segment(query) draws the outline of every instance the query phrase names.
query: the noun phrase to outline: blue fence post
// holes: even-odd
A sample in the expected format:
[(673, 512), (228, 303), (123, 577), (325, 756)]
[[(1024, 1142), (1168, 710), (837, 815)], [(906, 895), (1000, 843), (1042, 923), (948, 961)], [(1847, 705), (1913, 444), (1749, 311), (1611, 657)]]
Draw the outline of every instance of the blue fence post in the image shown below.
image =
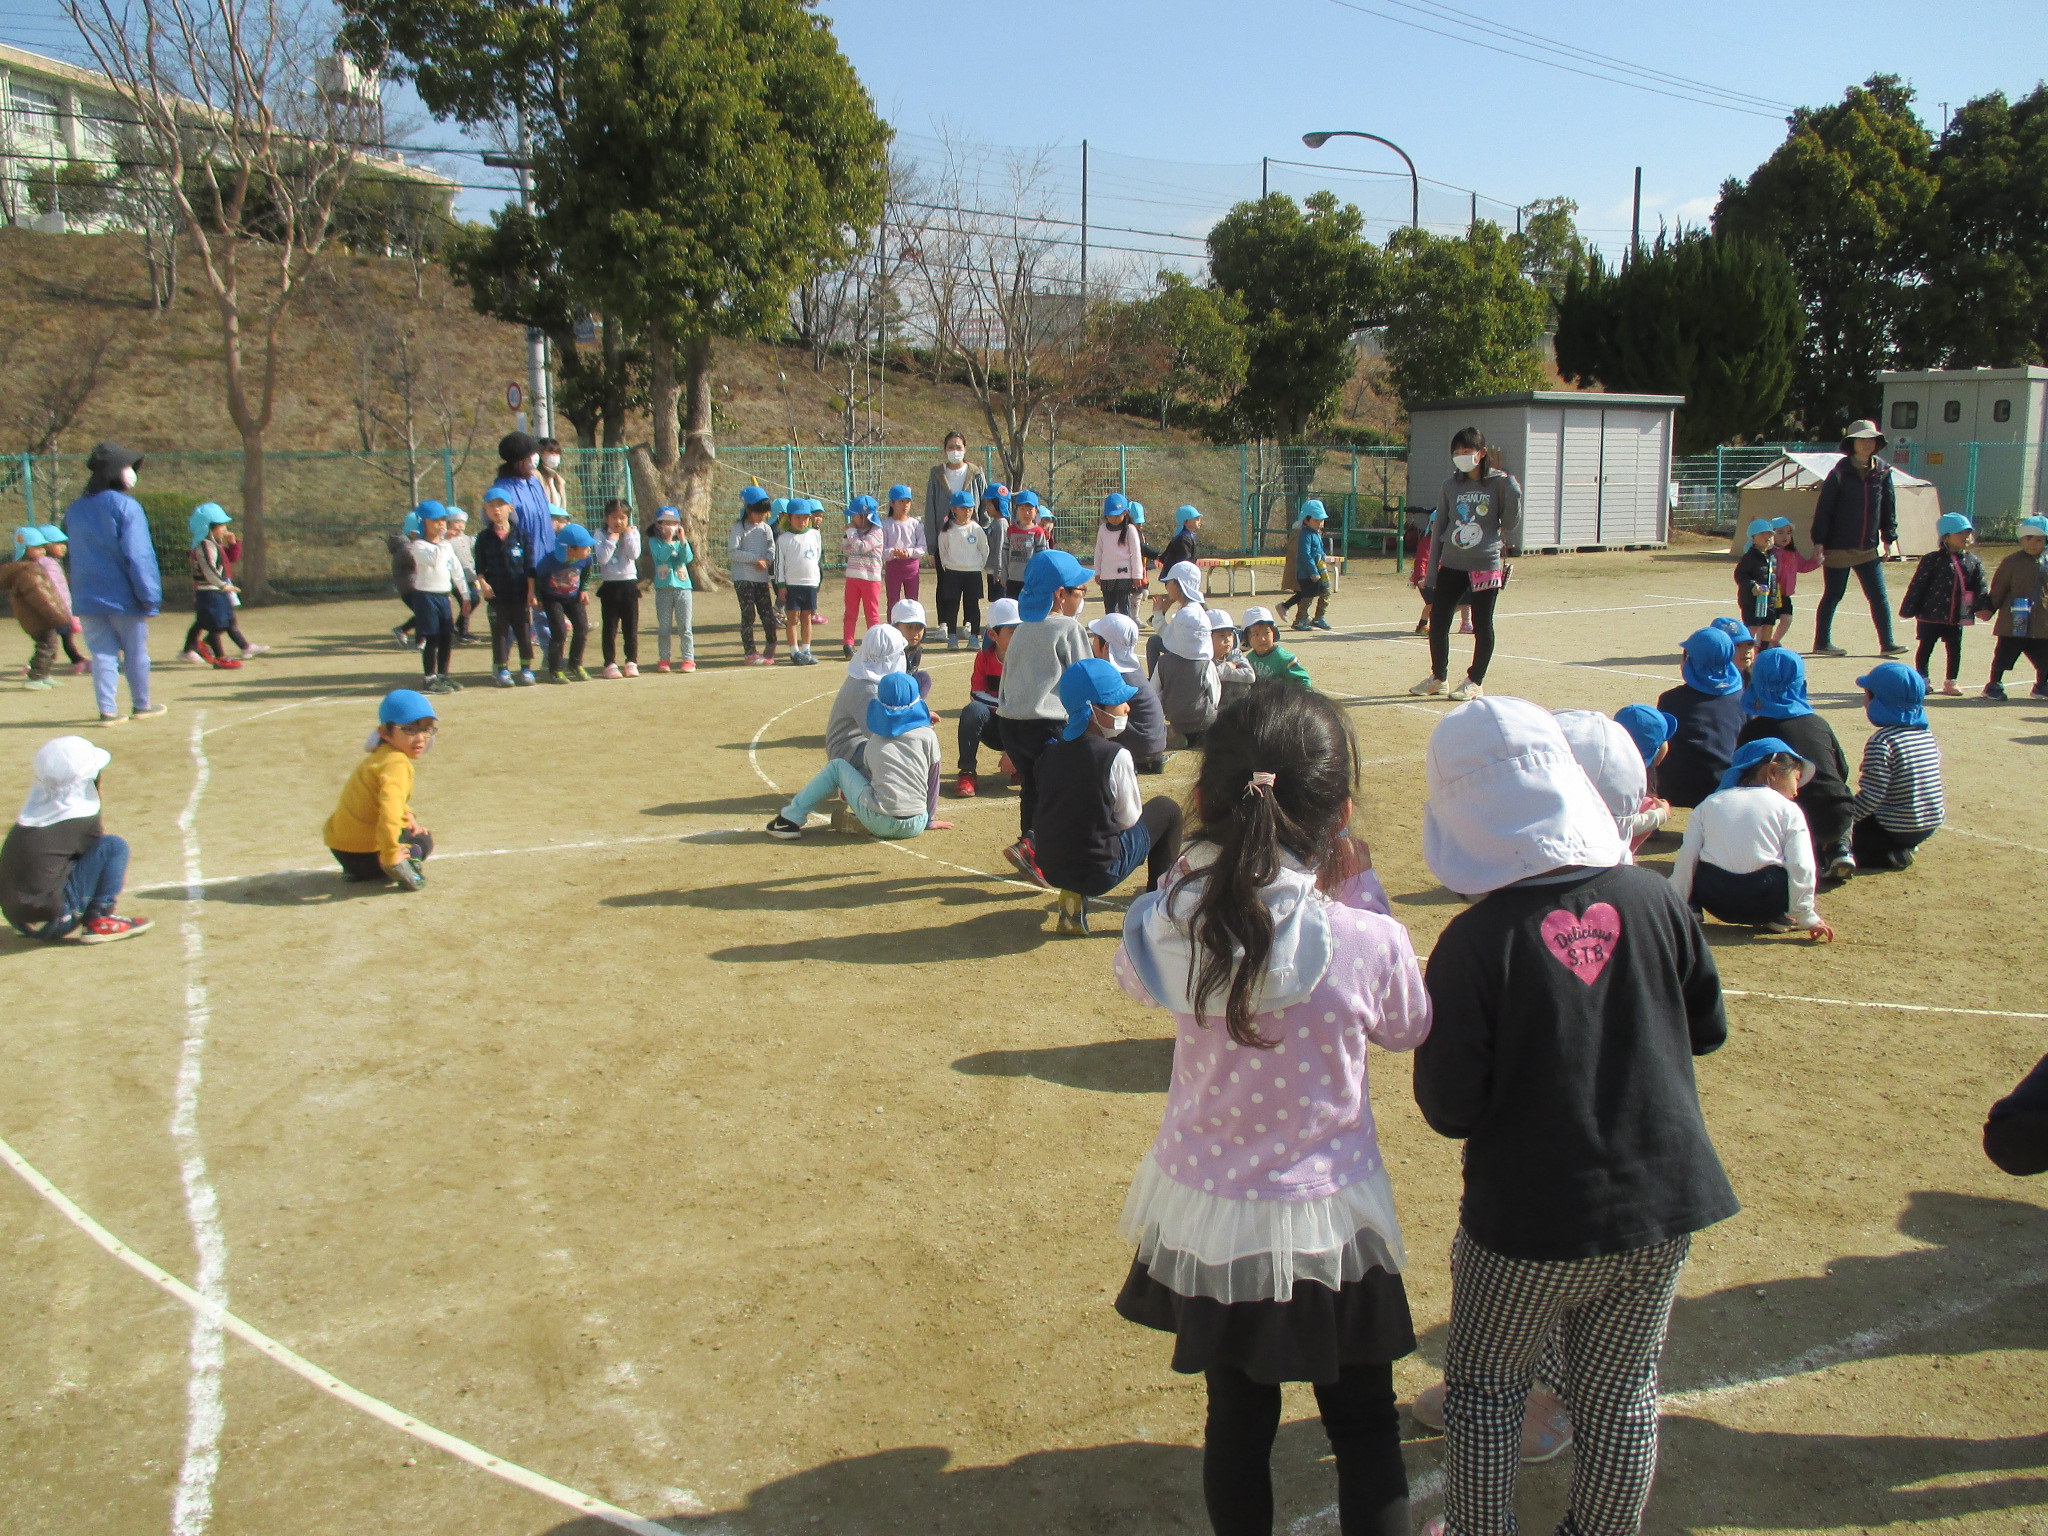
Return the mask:
[(784, 450), (785, 466), (784, 492), (786, 496), (795, 490), (795, 445), (786, 445)]
[(1119, 494), (1127, 494), (1127, 448), (1120, 444), (1118, 448), (1119, 460), (1119, 479), (1118, 490)]
[(1965, 487), (1965, 499), (1964, 514), (1974, 522), (1976, 515), (1976, 502), (1979, 472), (1979, 451), (1982, 445), (1978, 442), (1972, 441), (1966, 445), (1969, 451)]
[(842, 444), (841, 452), (842, 460), (842, 477), (843, 505), (849, 505), (853, 498), (854, 475), (852, 457), (852, 448), (850, 444)]
[(444, 447), (442, 452), (445, 486), (445, 503), (453, 504), (457, 501), (455, 473), (453, 465), (452, 448)]
[(1249, 548), (1248, 523), (1248, 511), (1246, 503), (1246, 480), (1245, 445), (1239, 444), (1238, 451), (1240, 478), (1240, 494), (1239, 501), (1240, 523), (1240, 549), (1247, 553), (1256, 553)]
[(36, 524), (33, 476), (33, 455), (25, 452), (22, 456), (22, 478), (25, 506), (25, 523), (32, 525)]

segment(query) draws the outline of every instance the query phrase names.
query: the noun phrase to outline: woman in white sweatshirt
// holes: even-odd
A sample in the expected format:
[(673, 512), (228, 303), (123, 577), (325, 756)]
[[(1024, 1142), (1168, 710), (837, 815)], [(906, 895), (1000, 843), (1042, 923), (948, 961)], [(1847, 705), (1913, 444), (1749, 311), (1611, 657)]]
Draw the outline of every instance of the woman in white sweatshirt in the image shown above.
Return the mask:
[(1781, 738), (1761, 737), (1741, 745), (1721, 781), (1721, 788), (1693, 810), (1672, 873), (1671, 886), (1679, 898), (1725, 922), (1780, 932), (1803, 928), (1816, 943), (1832, 940), (1833, 930), (1815, 908), (1817, 872), (1804, 816), (1795, 802), (1799, 790), (1816, 770)]

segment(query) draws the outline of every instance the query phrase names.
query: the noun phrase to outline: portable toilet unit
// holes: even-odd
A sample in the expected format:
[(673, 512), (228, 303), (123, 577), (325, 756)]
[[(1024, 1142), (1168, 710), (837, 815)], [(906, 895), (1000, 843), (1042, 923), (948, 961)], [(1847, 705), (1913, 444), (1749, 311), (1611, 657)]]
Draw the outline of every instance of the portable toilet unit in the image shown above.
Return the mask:
[(1657, 546), (1668, 542), (1673, 418), (1684, 396), (1535, 391), (1426, 402), (1410, 408), (1408, 506), (1433, 509), (1444, 481), (1452, 474), (1450, 440), (1462, 427), (1479, 427), (1501, 464), (1522, 486), (1523, 523), (1519, 549), (1526, 552)]
[[(1729, 552), (1739, 554), (1748, 543), (1746, 528), (1754, 519), (1784, 516), (1792, 522), (1796, 546), (1803, 555), (1812, 555), (1811, 523), (1816, 512), (1820, 485), (1843, 457), (1839, 452), (1788, 452), (1738, 484), (1738, 514)], [(1900, 552), (1915, 557), (1937, 547), (1935, 524), (1943, 509), (1936, 486), (1903, 470), (1894, 464), (1893, 475)]]
[(2048, 511), (2048, 486), (2043, 486), (2043, 446), (2048, 443), (2048, 367), (2031, 366), (1881, 373), (1883, 405), (1880, 423), (1888, 439), (1887, 457), (1938, 486), (1943, 507), (1981, 520), (2008, 525), (2018, 517)]

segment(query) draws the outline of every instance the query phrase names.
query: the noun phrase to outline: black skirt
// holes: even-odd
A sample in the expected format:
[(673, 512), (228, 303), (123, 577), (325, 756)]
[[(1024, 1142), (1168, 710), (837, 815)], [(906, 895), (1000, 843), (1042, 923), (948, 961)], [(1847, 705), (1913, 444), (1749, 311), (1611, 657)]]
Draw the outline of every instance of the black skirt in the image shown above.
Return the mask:
[(1237, 1368), (1255, 1381), (1272, 1384), (1290, 1381), (1335, 1382), (1344, 1364), (1392, 1362), (1413, 1352), (1416, 1342), (1402, 1278), (1377, 1267), (1336, 1291), (1315, 1282), (1296, 1282), (1291, 1300), (1224, 1303), (1209, 1298), (1183, 1297), (1153, 1278), (1135, 1258), (1114, 1307), (1127, 1321), (1176, 1335), (1171, 1369), (1189, 1375), (1222, 1366)]

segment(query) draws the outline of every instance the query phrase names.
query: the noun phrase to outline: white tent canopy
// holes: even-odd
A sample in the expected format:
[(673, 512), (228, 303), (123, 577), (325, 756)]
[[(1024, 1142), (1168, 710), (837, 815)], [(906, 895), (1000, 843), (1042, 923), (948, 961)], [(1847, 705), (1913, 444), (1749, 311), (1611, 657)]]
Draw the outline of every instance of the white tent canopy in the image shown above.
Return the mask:
[[(1842, 453), (1830, 451), (1787, 452), (1764, 468), (1740, 482), (1737, 489), (1816, 490), (1843, 457)], [(1930, 487), (1932, 483), (1893, 466), (1894, 484), (1899, 487)]]

